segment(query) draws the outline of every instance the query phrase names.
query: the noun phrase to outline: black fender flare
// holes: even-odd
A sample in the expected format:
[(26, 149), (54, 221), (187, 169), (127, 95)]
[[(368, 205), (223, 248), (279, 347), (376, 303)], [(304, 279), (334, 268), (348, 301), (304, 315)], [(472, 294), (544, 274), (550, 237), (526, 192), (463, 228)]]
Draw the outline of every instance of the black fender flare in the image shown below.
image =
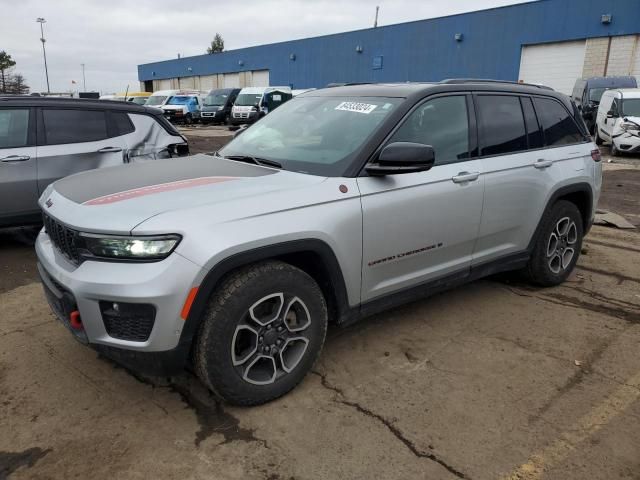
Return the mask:
[(309, 252), (320, 256), (330, 278), (332, 290), (335, 298), (337, 322), (341, 323), (349, 318), (353, 310), (349, 306), (347, 291), (341, 267), (333, 250), (326, 242), (316, 239), (301, 239), (264, 246), (234, 254), (217, 263), (207, 274), (199, 287), (184, 325), (180, 338), (180, 345), (190, 345), (195, 337), (206, 310), (209, 299), (220, 282), (226, 275), (237, 268), (261, 261), (280, 258), (287, 255)]
[(588, 201), (587, 209), (583, 214), (583, 224), (584, 234), (588, 233), (592, 223), (591, 213), (593, 209), (593, 191), (590, 184), (585, 182), (580, 182), (573, 184), (564, 186), (557, 189), (553, 192), (548, 201), (539, 220), (528, 246), (527, 251), (531, 253), (540, 233), (543, 219), (546, 214), (555, 203), (561, 198), (568, 195), (577, 193), (586, 194)]

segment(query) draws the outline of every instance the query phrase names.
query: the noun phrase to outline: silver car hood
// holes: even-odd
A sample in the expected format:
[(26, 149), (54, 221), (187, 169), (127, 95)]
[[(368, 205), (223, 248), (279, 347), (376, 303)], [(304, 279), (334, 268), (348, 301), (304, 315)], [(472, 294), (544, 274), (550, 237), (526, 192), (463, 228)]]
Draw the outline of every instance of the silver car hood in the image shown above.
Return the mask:
[[(167, 212), (179, 216), (181, 211), (207, 206), (210, 215), (228, 219), (234, 203), (242, 199), (251, 199), (251, 203), (260, 204), (261, 196), (309, 187), (322, 182), (326, 178), (259, 166), (200, 154), (195, 156), (130, 164), (84, 172), (62, 179), (52, 184), (40, 197), (40, 205), (44, 213), (76, 230), (99, 233), (129, 234), (135, 227), (146, 220)], [(243, 215), (241, 211), (232, 215)]]

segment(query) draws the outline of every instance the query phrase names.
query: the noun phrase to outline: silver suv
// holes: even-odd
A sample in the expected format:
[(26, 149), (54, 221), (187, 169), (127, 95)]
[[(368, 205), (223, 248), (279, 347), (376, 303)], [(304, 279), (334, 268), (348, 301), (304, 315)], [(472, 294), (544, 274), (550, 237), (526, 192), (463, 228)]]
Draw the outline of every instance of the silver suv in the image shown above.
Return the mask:
[(168, 122), (163, 118), (160, 110), (117, 101), (102, 101), (79, 99), (24, 96), (0, 96), (0, 227), (42, 222), (38, 199), (48, 185), (55, 180), (80, 171), (133, 162), (189, 154), (186, 139)]
[(318, 90), (298, 96), (246, 130), (213, 156), (197, 155), (178, 162), (163, 160), (78, 174), (54, 183), (39, 199), (46, 221), (36, 245), (41, 277), (52, 309), (78, 340), (140, 372), (170, 374), (190, 363), (206, 385), (228, 402), (247, 405), (259, 404), (281, 396), (294, 387), (312, 367), (322, 347), (328, 323), (344, 324), (425, 295), (500, 271), (521, 269), (537, 285), (550, 286), (564, 282), (577, 262), (583, 237), (591, 225), (601, 186), (601, 158), (576, 109), (567, 97), (542, 87), (483, 81), (447, 81), (433, 84), (354, 85)]

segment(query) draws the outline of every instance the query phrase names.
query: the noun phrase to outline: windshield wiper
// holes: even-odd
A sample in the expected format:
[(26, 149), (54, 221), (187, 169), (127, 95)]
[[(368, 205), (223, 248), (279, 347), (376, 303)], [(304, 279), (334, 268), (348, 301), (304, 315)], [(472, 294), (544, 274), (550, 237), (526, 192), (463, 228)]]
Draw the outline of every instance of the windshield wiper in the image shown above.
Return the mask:
[(231, 155), (227, 156), (224, 156), (221, 158), (248, 163), (251, 163), (262, 166), (267, 166), (277, 168), (282, 168), (282, 164), (276, 161), (247, 155)]

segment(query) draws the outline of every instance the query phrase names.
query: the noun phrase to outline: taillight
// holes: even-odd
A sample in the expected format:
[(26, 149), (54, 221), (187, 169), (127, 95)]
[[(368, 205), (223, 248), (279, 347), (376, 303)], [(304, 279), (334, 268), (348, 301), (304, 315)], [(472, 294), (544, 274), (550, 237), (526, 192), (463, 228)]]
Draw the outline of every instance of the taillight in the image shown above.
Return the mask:
[(602, 161), (601, 160), (601, 153), (599, 149), (595, 149), (591, 151), (591, 156), (593, 161), (598, 162)]

